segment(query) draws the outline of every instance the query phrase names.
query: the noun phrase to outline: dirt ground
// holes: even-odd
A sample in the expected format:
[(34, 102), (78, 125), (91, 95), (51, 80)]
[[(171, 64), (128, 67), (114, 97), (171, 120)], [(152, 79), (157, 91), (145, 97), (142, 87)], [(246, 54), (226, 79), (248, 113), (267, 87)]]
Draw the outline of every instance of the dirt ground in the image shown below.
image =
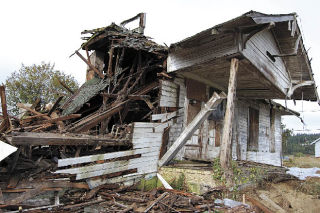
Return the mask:
[(247, 191), (240, 192), (254, 198), (259, 201), (263, 204), (268, 208), (274, 212), (278, 212), (283, 213), (287, 212), (320, 213), (320, 178), (308, 178), (304, 181), (298, 180), (290, 180), (277, 183), (265, 182), (256, 188), (252, 188)]

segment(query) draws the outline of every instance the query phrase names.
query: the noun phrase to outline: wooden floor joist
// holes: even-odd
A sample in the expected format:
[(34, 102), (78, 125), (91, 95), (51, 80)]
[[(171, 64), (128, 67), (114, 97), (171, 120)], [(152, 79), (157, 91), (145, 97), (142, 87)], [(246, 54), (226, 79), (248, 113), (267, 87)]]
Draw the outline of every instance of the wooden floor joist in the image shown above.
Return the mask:
[(187, 141), (199, 127), (209, 115), (212, 109), (219, 105), (223, 99), (227, 98), (226, 97), (225, 93), (222, 92), (221, 94), (214, 93), (210, 99), (196, 116), (189, 124), (180, 135), (173, 144), (170, 148), (159, 161), (158, 164), (160, 166), (166, 165), (169, 161), (171, 161), (174, 157), (185, 144)]

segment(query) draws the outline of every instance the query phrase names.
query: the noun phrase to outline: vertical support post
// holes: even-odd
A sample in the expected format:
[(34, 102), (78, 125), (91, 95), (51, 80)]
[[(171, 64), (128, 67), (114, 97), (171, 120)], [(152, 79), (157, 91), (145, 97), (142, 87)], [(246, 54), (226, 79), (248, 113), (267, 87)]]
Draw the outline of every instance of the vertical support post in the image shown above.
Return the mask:
[(0, 86), (1, 105), (2, 108), (3, 120), (0, 127), (0, 132), (4, 131), (9, 128), (10, 128), (10, 122), (9, 117), (7, 111), (7, 105), (5, 91), (5, 86), (1, 85), (3, 86)]
[(228, 90), (227, 99), (227, 103), (224, 121), (224, 124), (222, 136), (222, 141), (220, 155), (220, 162), (222, 169), (224, 169), (227, 180), (228, 181), (227, 173), (230, 169), (231, 168), (230, 164), (232, 151), (232, 130), (234, 114), (234, 102), (236, 95), (236, 79), (238, 68), (239, 60), (236, 58), (232, 58), (231, 61), (230, 72)]

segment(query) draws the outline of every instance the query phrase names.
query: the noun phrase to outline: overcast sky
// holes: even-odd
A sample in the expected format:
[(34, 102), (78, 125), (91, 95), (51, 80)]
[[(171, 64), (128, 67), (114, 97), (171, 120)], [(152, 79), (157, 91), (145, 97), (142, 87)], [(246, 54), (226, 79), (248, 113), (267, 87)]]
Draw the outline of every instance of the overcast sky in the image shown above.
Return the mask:
[[(19, 69), (22, 62), (26, 65), (38, 64), (42, 61), (55, 63), (56, 68), (74, 76), (80, 83), (84, 83), (86, 65), (77, 56), (69, 57), (82, 43), (80, 32), (86, 29), (91, 29), (105, 26), (113, 22), (118, 24), (122, 21), (135, 15), (140, 12), (147, 12), (147, 21), (145, 34), (153, 38), (157, 43), (169, 45), (215, 25), (236, 17), (251, 10), (272, 14), (297, 12), (300, 26), (302, 28), (304, 43), (307, 49), (311, 48), (308, 53), (310, 57), (317, 85), (320, 85), (320, 29), (319, 25), (320, 19), (320, 1), (296, 0), (266, 0), (262, 1), (236, 0), (211, 1), (201, 0), (170, 0), (144, 1), (134, 0), (109, 1), (56, 0), (52, 1), (40, 0), (19, 1), (15, 0), (3, 1), (0, 4), (1, 11), (0, 16), (0, 36), (1, 40), (0, 63), (0, 83), (4, 82), (11, 72)], [(304, 111), (302, 115), (306, 124), (305, 128), (294, 116), (284, 116), (283, 121), (287, 127), (297, 130), (307, 129), (320, 132), (320, 107), (314, 103), (304, 102), (302, 107), (301, 101), (295, 106), (288, 100), (288, 106), (297, 111)]]

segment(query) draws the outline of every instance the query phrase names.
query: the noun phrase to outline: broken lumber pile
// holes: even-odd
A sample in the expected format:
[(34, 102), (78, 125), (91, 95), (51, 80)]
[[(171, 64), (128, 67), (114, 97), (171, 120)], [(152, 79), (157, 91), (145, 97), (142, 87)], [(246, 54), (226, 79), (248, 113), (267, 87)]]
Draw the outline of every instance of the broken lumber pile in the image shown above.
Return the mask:
[[(109, 202), (108, 199), (95, 198), (91, 200), (82, 200), (83, 193), (105, 184), (116, 186), (118, 183), (124, 185), (133, 185), (142, 178), (156, 176), (158, 159), (163, 139), (163, 133), (170, 125), (177, 116), (179, 103), (171, 103), (179, 99), (170, 97), (159, 91), (161, 87), (172, 88), (167, 85), (173, 85), (172, 78), (166, 72), (167, 47), (156, 44), (143, 34), (145, 15), (139, 13), (140, 24), (138, 30), (129, 30), (124, 27), (131, 19), (126, 21), (119, 26), (115, 24), (102, 28), (81, 32), (88, 35), (80, 49), (75, 52), (87, 65), (87, 81), (76, 91), (71, 90), (64, 82), (58, 79), (61, 85), (71, 94), (65, 97), (58, 97), (54, 103), (45, 103), (38, 97), (34, 103), (20, 103), (16, 105), (23, 112), (18, 115), (10, 115), (7, 111), (7, 106), (5, 92), (5, 85), (0, 87), (2, 110), (0, 129), (0, 140), (9, 145), (14, 146), (11, 150), (17, 150), (12, 154), (8, 153), (0, 163), (0, 179), (1, 205), (8, 210), (16, 210), (19, 206), (39, 210), (45, 205), (60, 211), (68, 211), (103, 202)], [(52, 193), (56, 199), (55, 204), (37, 196)], [(152, 116), (160, 113), (170, 115), (158, 122), (152, 122)], [(173, 90), (178, 93), (178, 86), (173, 86)], [(59, 196), (64, 202), (63, 208), (59, 200)], [(81, 48), (85, 52), (85, 56), (79, 52)], [(109, 205), (121, 206), (113, 203)]]

